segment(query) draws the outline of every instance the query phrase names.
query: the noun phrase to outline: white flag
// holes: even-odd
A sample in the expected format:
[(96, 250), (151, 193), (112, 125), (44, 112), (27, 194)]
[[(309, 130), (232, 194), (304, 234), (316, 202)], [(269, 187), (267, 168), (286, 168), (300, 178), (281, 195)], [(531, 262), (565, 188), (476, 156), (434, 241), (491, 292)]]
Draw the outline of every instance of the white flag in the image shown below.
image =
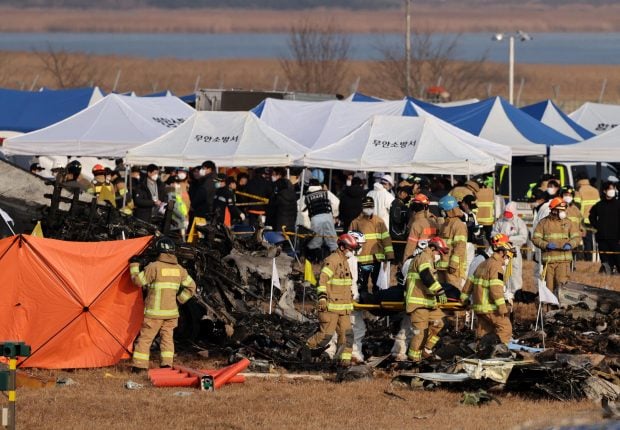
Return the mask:
[(539, 303), (546, 303), (554, 305), (560, 305), (558, 298), (548, 288), (545, 281), (539, 279), (538, 281)]
[(281, 290), (280, 280), (279, 277), (276, 264), (276, 260), (277, 259), (273, 258), (272, 273), (272, 277), (271, 281), (272, 287), (275, 287)]
[(0, 215), (5, 222), (10, 226), (14, 225), (14, 221), (13, 220), (8, 213), (1, 209), (0, 210)]

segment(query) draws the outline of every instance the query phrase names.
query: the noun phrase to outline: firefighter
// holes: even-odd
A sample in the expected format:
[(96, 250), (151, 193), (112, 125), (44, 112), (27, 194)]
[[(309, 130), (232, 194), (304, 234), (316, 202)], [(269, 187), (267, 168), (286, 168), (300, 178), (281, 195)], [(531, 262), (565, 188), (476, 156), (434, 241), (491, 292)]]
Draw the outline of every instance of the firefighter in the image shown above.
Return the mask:
[(480, 189), (475, 194), (477, 205), (477, 212), (476, 217), (478, 224), (483, 227), (484, 235), (487, 239), (491, 236), (491, 232), (495, 219), (495, 210), (494, 206), (495, 200), (495, 194), (493, 188), (493, 177), (489, 175), (489, 177), (479, 179)]
[(594, 230), (591, 225), (589, 218), (591, 209), (600, 199), (599, 191), (592, 185), (586, 175), (582, 174), (577, 177), (577, 181), (575, 185), (576, 191), (574, 199), (575, 205), (579, 207), (583, 220), (583, 226), (586, 232), (583, 241), (584, 260), (591, 259), (592, 255), (590, 254), (594, 248)]
[(583, 217), (580, 210), (574, 203), (575, 191), (573, 187), (568, 185), (562, 189), (559, 196), (563, 198), (567, 205), (567, 217), (571, 222), (576, 231), (579, 231), (580, 235), (579, 243), (577, 247), (582, 249), (583, 243), (583, 238), (585, 235), (585, 230)]
[(472, 308), (476, 315), (476, 336), (479, 341), (486, 334), (494, 333), (499, 337), (501, 344), (506, 345), (499, 350), (507, 352), (507, 346), (512, 336), (512, 327), (509, 317), (509, 312), (504, 295), (504, 278), (505, 270), (515, 251), (510, 242), (494, 241), (492, 248), (494, 254), (481, 263), (467, 281), (459, 298), (463, 304), (467, 304), (472, 296)]
[(368, 281), (370, 277), (373, 284), (373, 291), (378, 291), (378, 278), (381, 268), (381, 264), (385, 262), (394, 260), (393, 246), (389, 232), (383, 220), (378, 216), (374, 215), (374, 208), (375, 204), (373, 198), (366, 195), (362, 202), (362, 213), (350, 223), (350, 230), (358, 231), (364, 234), (366, 241), (358, 255), (358, 282), (361, 288), (360, 292), (368, 292)]
[(549, 215), (540, 221), (535, 228), (532, 239), (532, 243), (541, 250), (544, 267), (543, 271), (548, 288), (557, 295), (557, 288), (562, 284), (568, 281), (571, 261), (572, 261), (572, 249), (578, 246), (581, 238), (579, 231), (575, 229), (571, 221), (567, 219), (567, 204), (561, 197), (557, 197), (550, 201), (549, 207), (550, 211)]
[(406, 313), (410, 316), (413, 332), (407, 356), (411, 361), (418, 362), (425, 358), (432, 356), (432, 349), (439, 340), (438, 334), (443, 327), (443, 318), (444, 314), (438, 307), (438, 303), (443, 304), (447, 303), (447, 296), (441, 285), (437, 280), (437, 272), (435, 265), (448, 251), (448, 247), (444, 240), (439, 237), (434, 237), (427, 241), (423, 240), (419, 241), (408, 270), (405, 298)]
[(440, 199), (439, 206), (445, 220), (441, 227), (439, 236), (446, 242), (449, 248), (449, 252), (441, 256), (441, 260), (437, 265), (439, 272), (439, 278), (442, 283), (447, 283), (461, 290), (466, 276), (467, 264), (466, 257), (467, 229), (466, 225), (462, 220), (463, 214), (455, 197), (448, 195)]
[(472, 180), (468, 180), (464, 185), (460, 185), (455, 187), (450, 191), (449, 195), (453, 196), (458, 201), (456, 202), (461, 202), (466, 195), (471, 195), (475, 197), (479, 191), (480, 187), (476, 181)]
[(421, 193), (417, 193), (412, 199), (410, 204), (410, 208), (413, 214), (403, 258), (403, 262), (412, 255), (417, 246), (417, 243), (421, 240), (427, 240), (433, 237), (437, 234), (437, 220), (428, 210), (430, 202), (427, 196)]
[(94, 177), (89, 188), (88, 188), (87, 192), (97, 197), (98, 203), (109, 202), (112, 206), (116, 207), (115, 193), (114, 186), (106, 178), (106, 168), (99, 164), (95, 164), (92, 169), (92, 173)]
[(156, 248), (159, 254), (157, 260), (149, 264), (140, 272), (139, 262), (132, 258), (130, 266), (130, 272), (133, 282), (140, 287), (147, 289), (147, 293), (145, 301), (144, 318), (139, 337), (136, 341), (133, 356), (133, 371), (138, 373), (149, 368), (149, 354), (151, 345), (158, 332), (161, 337), (160, 348), (161, 360), (160, 367), (172, 367), (174, 352), (173, 330), (177, 325), (179, 314), (176, 301), (183, 304), (193, 297), (196, 291), (196, 284), (186, 270), (177, 261), (174, 242), (166, 237), (161, 237), (156, 244)]
[(310, 358), (312, 350), (324, 350), (334, 333), (338, 333), (338, 345), (343, 347), (340, 357), (340, 364), (345, 367), (350, 365), (352, 353), (353, 337), (350, 316), (353, 310), (352, 275), (348, 260), (359, 246), (356, 239), (351, 235), (347, 233), (340, 235), (337, 241), (338, 248), (324, 261), (317, 288), (319, 318), (320, 328), (313, 336), (309, 338), (301, 352), (302, 358), (307, 362)]

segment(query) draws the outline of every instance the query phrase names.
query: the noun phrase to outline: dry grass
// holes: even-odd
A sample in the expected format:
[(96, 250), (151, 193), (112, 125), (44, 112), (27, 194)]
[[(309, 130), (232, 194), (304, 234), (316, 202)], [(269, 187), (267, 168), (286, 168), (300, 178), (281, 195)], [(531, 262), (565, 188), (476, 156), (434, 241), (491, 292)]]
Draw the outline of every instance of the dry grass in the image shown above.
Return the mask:
[[(200, 86), (204, 88), (235, 88), (259, 90), (271, 90), (278, 75), (280, 84), (277, 89), (282, 90), (288, 84), (282, 80), (283, 74), (277, 59), (240, 59), (203, 61), (193, 60), (131, 58), (114, 56), (100, 56), (86, 57), (75, 54), (76, 61), (88, 61), (96, 77), (86, 82), (76, 82), (75, 85), (95, 84), (108, 91), (112, 88), (118, 70), (122, 70), (118, 91), (136, 91), (139, 95), (169, 88), (179, 95), (192, 92), (196, 77), (200, 76)], [(596, 101), (604, 78), (608, 78), (606, 95), (604, 101), (608, 103), (620, 103), (620, 76), (617, 72), (617, 66), (591, 65), (535, 65), (519, 64), (516, 69), (516, 82), (523, 76), (526, 80), (520, 105), (551, 98), (567, 111), (572, 111), (585, 101)], [(0, 87), (29, 89), (36, 78), (37, 86), (57, 87), (56, 79), (44, 70), (41, 61), (34, 53), (0, 53)], [(403, 94), (383, 91), (384, 83), (373, 73), (377, 63), (370, 61), (351, 61), (344, 85), (338, 90), (343, 94), (349, 94), (353, 83), (360, 77), (359, 91), (372, 95), (389, 98), (400, 98)], [(492, 95), (507, 95), (507, 66), (488, 62), (487, 67), (493, 77), (490, 82)], [(457, 98), (471, 97), (487, 98), (486, 89), (480, 92), (453, 95)], [(554, 98), (553, 85), (560, 85), (559, 97)]]
[[(330, 17), (344, 32), (401, 32), (404, 26), (403, 11), (396, 9), (370, 11), (366, 10), (318, 9), (299, 11), (283, 11), (228, 9), (132, 9), (128, 10), (24, 9), (0, 7), (0, 31), (27, 31), (50, 32), (56, 31), (105, 32), (276, 32), (287, 31), (293, 23), (304, 16), (320, 22)], [(412, 24), (416, 29), (430, 28), (436, 31), (463, 32), (490, 31), (502, 31), (519, 28), (528, 31), (616, 31), (620, 26), (620, 4), (597, 7), (577, 4), (557, 6), (535, 5), (525, 1), (522, 5), (489, 5), (475, 7), (455, 1), (426, 4), (414, 2)]]

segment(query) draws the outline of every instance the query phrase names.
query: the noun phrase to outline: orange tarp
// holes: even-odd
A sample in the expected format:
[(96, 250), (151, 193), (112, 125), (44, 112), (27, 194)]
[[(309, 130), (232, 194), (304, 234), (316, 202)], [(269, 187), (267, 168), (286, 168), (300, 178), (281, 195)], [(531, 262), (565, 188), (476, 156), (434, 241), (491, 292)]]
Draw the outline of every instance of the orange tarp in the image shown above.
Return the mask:
[(31, 356), (20, 361), (19, 367), (58, 368), (83, 368), (107, 366), (114, 364), (131, 352), (133, 341), (139, 331), (143, 317), (143, 303), (141, 289), (133, 285), (129, 276), (128, 261), (130, 257), (143, 251), (152, 237), (147, 237), (122, 241), (102, 242), (70, 242), (20, 235), (0, 240), (0, 340), (11, 340), (22, 341), (30, 345), (32, 350)]

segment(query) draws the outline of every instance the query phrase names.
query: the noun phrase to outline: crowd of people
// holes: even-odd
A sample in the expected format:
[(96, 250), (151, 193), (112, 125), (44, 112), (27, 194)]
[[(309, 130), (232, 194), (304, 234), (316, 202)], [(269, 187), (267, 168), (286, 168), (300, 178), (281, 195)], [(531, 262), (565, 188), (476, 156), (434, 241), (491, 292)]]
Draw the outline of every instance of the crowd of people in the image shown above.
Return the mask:
[[(530, 227), (524, 222), (516, 202), (506, 202), (495, 191), (493, 176), (484, 175), (452, 183), (449, 176), (400, 175), (397, 182), (392, 175), (383, 173), (331, 172), (328, 180), (322, 170), (273, 168), (219, 170), (211, 160), (192, 168), (161, 168), (155, 165), (130, 167), (128, 179), (121, 159), (113, 169), (98, 164), (91, 169), (94, 179), (90, 182), (82, 180), (77, 161), (70, 162), (64, 172), (64, 181), (144, 221), (152, 221), (163, 214), (170, 202), (174, 202), (173, 229), (182, 241), (194, 219), (231, 225), (263, 226), (295, 235), (300, 224), (312, 230), (313, 236), (302, 252), (308, 260), (322, 265), (317, 287), (320, 329), (300, 353), (306, 358), (318, 352), (327, 353), (330, 341), (340, 347), (339, 358), (347, 365), (353, 360), (362, 361), (361, 342), (365, 328), (362, 317), (353, 308), (353, 301), (405, 300), (406, 313), (392, 351), (396, 359), (418, 361), (430, 356), (443, 324), (442, 306), (449, 301), (460, 301), (474, 310), (479, 337), (495, 332), (504, 350), (511, 337), (510, 314), (514, 298), (523, 285), (523, 249), (530, 241), (535, 249), (536, 277), (545, 280), (548, 288), (554, 291), (568, 280), (576, 257), (590, 258), (597, 245), (602, 263), (601, 270), (609, 274), (620, 272), (620, 209), (616, 181), (605, 181), (599, 192), (587, 178), (579, 178), (575, 187), (561, 183), (551, 175), (544, 175), (529, 191), (534, 223)], [(397, 272), (396, 282), (391, 282), (393, 272)]]

